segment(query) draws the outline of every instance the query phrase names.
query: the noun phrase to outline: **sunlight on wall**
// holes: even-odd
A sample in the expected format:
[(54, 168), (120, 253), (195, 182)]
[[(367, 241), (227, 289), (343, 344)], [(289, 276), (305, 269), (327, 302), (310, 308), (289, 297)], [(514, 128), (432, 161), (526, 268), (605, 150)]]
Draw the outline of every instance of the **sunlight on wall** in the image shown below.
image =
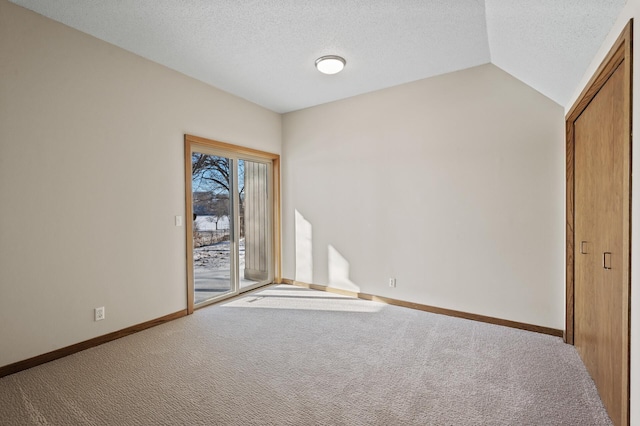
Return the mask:
[(296, 208), (295, 213), (295, 280), (309, 283), (313, 283), (313, 267), (312, 244), (312, 226)]
[(332, 245), (328, 245), (328, 264), (329, 286), (342, 289), (356, 292), (360, 292), (360, 287), (349, 279), (349, 270), (350, 266), (348, 261)]

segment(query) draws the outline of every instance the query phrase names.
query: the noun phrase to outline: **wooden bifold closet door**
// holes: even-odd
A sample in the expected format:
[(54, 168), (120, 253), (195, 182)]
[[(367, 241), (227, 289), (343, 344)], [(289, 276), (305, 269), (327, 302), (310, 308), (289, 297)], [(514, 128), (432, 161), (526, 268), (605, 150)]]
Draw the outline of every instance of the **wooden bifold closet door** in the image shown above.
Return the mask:
[[(579, 101), (567, 120), (568, 146), (573, 152), (574, 199), (573, 212), (573, 295), (568, 294), (567, 300), (573, 300), (573, 342), (593, 379), (614, 425), (625, 425), (629, 423), (629, 284), (630, 223), (630, 56), (626, 56), (627, 43), (623, 41), (603, 64), (601, 71), (589, 87), (581, 105)], [(625, 31), (630, 38), (630, 26)], [(569, 335), (570, 324), (568, 320), (567, 327)]]

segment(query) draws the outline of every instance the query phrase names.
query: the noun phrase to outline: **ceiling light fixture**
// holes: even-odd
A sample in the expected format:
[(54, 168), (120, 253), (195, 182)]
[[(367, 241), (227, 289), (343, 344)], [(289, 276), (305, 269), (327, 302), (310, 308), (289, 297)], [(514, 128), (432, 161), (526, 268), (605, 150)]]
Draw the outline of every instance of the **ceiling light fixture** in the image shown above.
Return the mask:
[(346, 64), (346, 60), (340, 56), (332, 55), (327, 55), (319, 58), (315, 61), (315, 65), (317, 69), (321, 72), (325, 74), (335, 74), (339, 72), (344, 68)]

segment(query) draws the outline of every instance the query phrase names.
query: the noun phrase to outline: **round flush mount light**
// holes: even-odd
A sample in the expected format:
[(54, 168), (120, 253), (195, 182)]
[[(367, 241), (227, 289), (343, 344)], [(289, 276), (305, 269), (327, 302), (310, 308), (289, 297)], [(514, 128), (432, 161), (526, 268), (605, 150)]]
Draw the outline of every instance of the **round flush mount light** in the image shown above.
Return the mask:
[(321, 72), (325, 74), (335, 74), (339, 72), (344, 68), (346, 64), (346, 60), (340, 56), (332, 55), (327, 55), (319, 58), (315, 61), (315, 65), (317, 69)]

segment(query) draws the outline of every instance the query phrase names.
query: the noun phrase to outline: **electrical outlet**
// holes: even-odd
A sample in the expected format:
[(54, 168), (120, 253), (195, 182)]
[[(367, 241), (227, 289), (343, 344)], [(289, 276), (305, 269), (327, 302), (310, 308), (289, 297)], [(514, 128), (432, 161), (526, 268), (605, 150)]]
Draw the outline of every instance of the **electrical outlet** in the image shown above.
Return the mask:
[(390, 278), (389, 281), (389, 287), (395, 288), (396, 286), (396, 278)]
[(97, 321), (104, 320), (105, 318), (105, 307), (99, 307), (94, 309), (94, 320)]

